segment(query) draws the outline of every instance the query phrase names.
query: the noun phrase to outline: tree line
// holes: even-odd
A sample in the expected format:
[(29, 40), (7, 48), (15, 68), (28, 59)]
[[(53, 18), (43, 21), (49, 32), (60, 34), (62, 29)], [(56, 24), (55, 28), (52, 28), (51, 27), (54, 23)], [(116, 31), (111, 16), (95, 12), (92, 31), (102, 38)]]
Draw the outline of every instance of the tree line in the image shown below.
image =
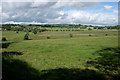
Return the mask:
[(35, 33), (36, 35), (37, 32), (50, 31), (79, 31), (87, 29), (88, 30), (94, 30), (92, 29), (97, 30), (107, 30), (114, 29), (119, 30), (120, 29), (119, 25), (113, 26), (98, 26), (88, 25), (74, 24), (2, 24), (1, 30), (3, 31), (7, 30), (5, 31), (16, 31), (18, 33), (20, 31), (25, 31), (26, 33), (26, 31)]

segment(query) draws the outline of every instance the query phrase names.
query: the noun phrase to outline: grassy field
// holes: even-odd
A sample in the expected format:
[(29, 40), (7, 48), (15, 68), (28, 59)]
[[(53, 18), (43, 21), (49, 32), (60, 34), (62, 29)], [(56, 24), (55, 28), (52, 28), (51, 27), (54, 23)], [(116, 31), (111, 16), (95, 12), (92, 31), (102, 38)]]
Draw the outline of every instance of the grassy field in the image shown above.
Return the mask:
[[(102, 30), (94, 30), (90, 31), (86, 30), (87, 31), (48, 31), (40, 33), (34, 34), (32, 32), (28, 33), (31, 35), (29, 37), (34, 40), (37, 40), (46, 39), (48, 36), (53, 39), (65, 39), (65, 38), (69, 39), (70, 36), (68, 35), (71, 34), (73, 35), (73, 38), (78, 38), (81, 37), (79, 38), (84, 37), (89, 37), (87, 36), (92, 35), (92, 37), (103, 37), (107, 35), (108, 36), (117, 36), (118, 34), (119, 33), (115, 30), (110, 30), (112, 31), (108, 30), (103, 31), (105, 30), (101, 31)], [(25, 32), (20, 32), (17, 34), (16, 32), (12, 31), (4, 31), (2, 34), (3, 37), (7, 37), (9, 40), (17, 42), (15, 41), (19, 42), (17, 41), (22, 41), (25, 34)]]
[[(7, 40), (13, 41), (16, 43), (11, 44), (7, 49), (3, 49), (3, 51), (12, 51), (21, 52), (24, 54), (19, 56), (14, 56), (15, 59), (19, 59), (20, 60), (25, 61), (30, 65), (36, 69), (40, 71), (41, 70), (51, 69), (60, 68), (64, 68), (62, 67), (69, 68), (85, 68), (85, 62), (90, 58), (94, 58), (98, 56), (96, 56), (91, 54), (101, 49), (108, 47), (116, 47), (118, 46), (117, 31), (67, 31), (59, 32), (61, 31), (55, 32), (56, 31), (38, 33), (38, 34), (29, 33), (32, 40), (23, 40), (24, 34), (26, 33), (22, 32), (17, 33), (10, 31), (4, 31), (1, 35), (7, 38)], [(73, 36), (71, 39), (68, 34), (72, 34)], [(50, 35), (50, 39), (45, 38)], [(90, 33), (93, 36), (89, 36)], [(106, 35), (107, 33), (107, 37)]]

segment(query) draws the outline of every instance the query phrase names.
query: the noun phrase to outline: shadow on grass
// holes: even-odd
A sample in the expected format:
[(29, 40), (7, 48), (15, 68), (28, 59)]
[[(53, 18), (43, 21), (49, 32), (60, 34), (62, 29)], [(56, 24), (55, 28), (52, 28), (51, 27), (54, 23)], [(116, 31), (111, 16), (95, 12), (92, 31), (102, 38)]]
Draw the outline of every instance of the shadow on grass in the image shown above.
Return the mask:
[(93, 70), (85, 69), (83, 70), (75, 68), (69, 68), (71, 69), (65, 68), (59, 68), (57, 69), (43, 70), (41, 73), (40, 80), (106, 80), (106, 79), (102, 73), (97, 72)]
[(3, 57), (3, 63), (2, 68), (3, 66), (2, 71), (2, 80), (39, 80), (38, 73), (39, 75), (39, 72), (33, 68), (28, 65), (27, 63), (16, 59), (10, 60), (4, 59)]
[(0, 48), (8, 48), (10, 44), (14, 43), (10, 41), (0, 41), (0, 46), (1, 44)]
[(22, 52), (10, 51), (6, 51), (2, 52), (2, 57), (5, 58), (11, 58), (16, 55), (16, 56), (20, 55), (24, 55), (23, 54)]
[(2, 58), (2, 80), (39, 80), (39, 72), (35, 69), (31, 67), (30, 68), (30, 64), (29, 66), (26, 62), (16, 59), (12, 59), (7, 57), (6, 59), (5, 56)]
[[(105, 75), (99, 72), (93, 70), (85, 69), (69, 68), (71, 69), (67, 68), (63, 68), (51, 69), (39, 71), (35, 69), (25, 62), (17, 59), (15, 59), (11, 57), (12, 58), (5, 56), (3, 56), (2, 59), (2, 80), (106, 80)], [(9, 53), (13, 55), (13, 56), (16, 55), (17, 52), (15, 53), (10, 52), (5, 53), (6, 52), (2, 52), (6, 55), (9, 55)]]
[(11, 51), (7, 52), (9, 51), (6, 51), (2, 52), (3, 57), (4, 56), (9, 55), (22, 55), (22, 52)]
[(120, 80), (120, 48), (103, 48), (105, 49), (100, 49), (102, 50), (97, 51), (94, 53), (92, 54), (94, 55), (98, 55), (98, 57), (94, 59), (92, 59), (88, 61), (87, 60), (87, 65), (92, 66), (96, 68), (100, 71), (104, 73), (108, 76), (110, 80)]

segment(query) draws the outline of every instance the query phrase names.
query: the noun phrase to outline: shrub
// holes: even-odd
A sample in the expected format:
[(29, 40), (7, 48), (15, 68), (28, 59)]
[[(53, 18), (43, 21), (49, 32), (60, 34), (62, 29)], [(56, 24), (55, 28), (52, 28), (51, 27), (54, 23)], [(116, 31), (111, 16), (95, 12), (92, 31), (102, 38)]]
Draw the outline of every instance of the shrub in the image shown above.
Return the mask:
[(108, 36), (108, 34), (105, 34), (105, 36)]
[(70, 38), (72, 38), (74, 36), (71, 34), (69, 34)]
[(24, 37), (24, 40), (29, 40), (29, 34), (27, 32)]
[(33, 33), (36, 34), (37, 34), (37, 30), (33, 30)]
[(0, 42), (0, 45), (3, 45), (0, 47), (4, 48), (7, 48), (12, 42), (4, 41), (6, 42)]
[(2, 41), (7, 41), (6, 37), (2, 37)]
[(90, 28), (88, 28), (88, 30), (93, 30)]
[(92, 36), (90, 33), (89, 36)]
[(50, 39), (50, 36), (47, 36), (47, 39)]
[(19, 31), (16, 31), (16, 33), (19, 33)]

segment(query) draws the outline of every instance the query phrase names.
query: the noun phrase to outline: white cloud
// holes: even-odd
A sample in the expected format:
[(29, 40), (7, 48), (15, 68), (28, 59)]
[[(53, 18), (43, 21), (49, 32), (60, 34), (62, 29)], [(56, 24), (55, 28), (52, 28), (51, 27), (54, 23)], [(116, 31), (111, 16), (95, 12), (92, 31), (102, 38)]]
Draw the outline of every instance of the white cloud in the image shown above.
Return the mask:
[(106, 5), (105, 5), (104, 8), (106, 9), (110, 9), (114, 6)]
[(1, 14), (4, 19), (8, 19), (9, 17), (9, 15), (5, 13), (3, 13)]
[(81, 13), (81, 15), (77, 17), (80, 17), (76, 19), (76, 22), (79, 22), (87, 24), (97, 24), (108, 25), (117, 24), (117, 16), (106, 13), (101, 13), (103, 12), (97, 13), (92, 13), (84, 11), (79, 13)]
[(60, 15), (64, 15), (65, 14), (64, 11), (60, 11), (59, 13)]
[(48, 22), (51, 23), (79, 23), (82, 24), (80, 23), (85, 24), (91, 24), (95, 25), (93, 24), (98, 25), (116, 25), (118, 23), (117, 18), (117, 16), (116, 15), (112, 15), (108, 13), (92, 13), (85, 11), (67, 11), (69, 12), (64, 12), (64, 14), (67, 14), (66, 18), (62, 19), (59, 17), (56, 19), (51, 19), (53, 20), (49, 19)]
[[(21, 3), (15, 2), (4, 3), (3, 8), (3, 21), (4, 23), (8, 22), (21, 23), (52, 23), (72, 23), (89, 24), (94, 24), (101, 25), (99, 24), (106, 25), (113, 25), (117, 24), (117, 15), (106, 13), (98, 12), (100, 13), (95, 13), (83, 10), (86, 8), (90, 6), (97, 4), (95, 3), (88, 3), (90, 2), (82, 3), (74, 2), (68, 3), (64, 2), (47, 2), (49, 0), (46, 0), (46, 2), (38, 2), (39, 3), (33, 2), (32, 3), (30, 2)], [(64, 8), (69, 8), (72, 10), (64, 10)]]
[(118, 10), (113, 10), (114, 13), (118, 13)]

